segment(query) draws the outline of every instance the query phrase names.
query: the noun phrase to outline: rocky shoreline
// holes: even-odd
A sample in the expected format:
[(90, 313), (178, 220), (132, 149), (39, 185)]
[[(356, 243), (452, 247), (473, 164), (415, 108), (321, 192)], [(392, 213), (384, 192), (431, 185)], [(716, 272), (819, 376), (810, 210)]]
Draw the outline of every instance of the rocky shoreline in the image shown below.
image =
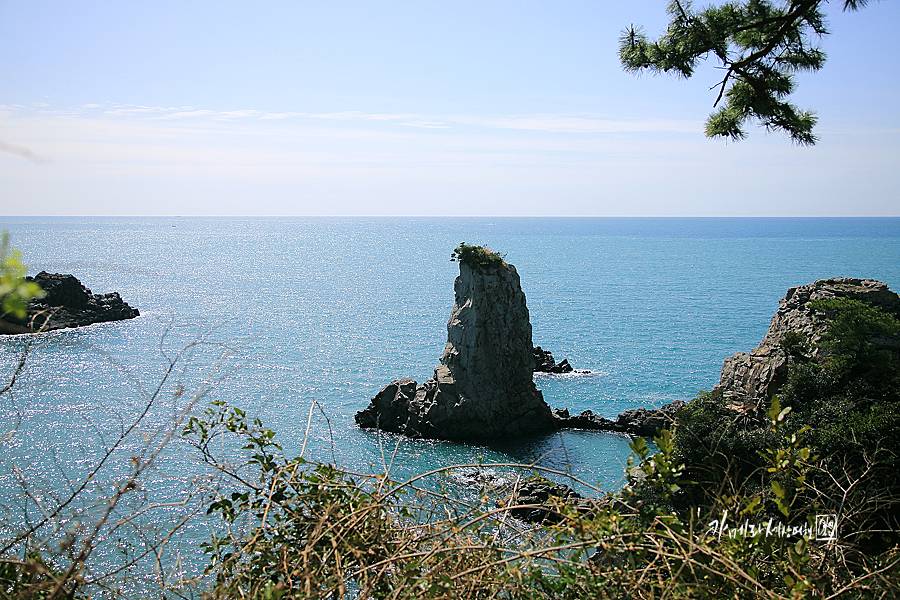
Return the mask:
[(7, 334), (31, 333), (84, 326), (96, 323), (124, 320), (139, 316), (139, 311), (124, 302), (118, 292), (103, 294), (94, 294), (74, 276), (70, 274), (48, 273), (43, 271), (32, 277), (27, 277), (26, 281), (37, 283), (45, 293), (43, 298), (31, 300), (27, 307), (27, 316), (22, 320), (9, 315), (0, 320), (0, 333)]
[[(799, 362), (825, 363), (830, 357), (829, 344), (820, 344), (835, 317), (826, 306), (815, 302), (842, 299), (856, 301), (878, 308), (887, 313), (900, 316), (900, 295), (890, 290), (886, 284), (870, 279), (846, 278), (831, 278), (788, 289), (770, 323), (769, 329), (760, 344), (748, 353), (738, 353), (724, 360), (719, 383), (713, 389), (719, 393), (726, 406), (736, 414), (761, 415), (786, 381), (790, 365)], [(525, 521), (541, 523), (551, 522), (558, 517), (560, 503), (582, 511), (588, 511), (613, 500), (584, 498), (568, 486), (542, 479), (522, 483), (504, 502), (513, 508), (513, 515)], [(687, 405), (684, 401), (676, 401), (655, 411), (640, 409), (625, 411), (614, 422), (587, 411), (571, 418), (565, 410), (554, 411), (554, 415), (569, 426), (590, 429), (621, 431), (635, 435), (651, 436), (658, 429), (674, 427), (676, 410)], [(873, 348), (900, 355), (900, 336), (872, 336), (869, 341)], [(638, 480), (642, 474), (633, 472), (628, 475)]]

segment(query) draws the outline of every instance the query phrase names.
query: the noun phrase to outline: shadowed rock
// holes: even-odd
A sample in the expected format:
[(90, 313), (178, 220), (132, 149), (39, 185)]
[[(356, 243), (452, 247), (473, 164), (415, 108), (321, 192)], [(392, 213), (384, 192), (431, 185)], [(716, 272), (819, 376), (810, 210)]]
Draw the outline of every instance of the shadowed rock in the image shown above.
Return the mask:
[(563, 359), (560, 363), (556, 363), (551, 352), (547, 350), (543, 350), (539, 345), (533, 349), (534, 363), (534, 372), (542, 372), (560, 374), (574, 372), (573, 368), (569, 363), (567, 359)]
[(685, 405), (684, 401), (678, 400), (655, 409), (638, 408), (625, 411), (617, 416), (615, 420), (610, 420), (595, 414), (589, 410), (584, 411), (576, 416), (570, 416), (568, 409), (559, 409), (552, 411), (556, 420), (560, 429), (577, 429), (607, 431), (616, 432), (645, 437), (657, 437), (663, 429), (670, 429), (674, 423), (676, 411)]
[(125, 303), (117, 292), (105, 294), (92, 294), (75, 276), (68, 274), (51, 274), (43, 271), (25, 280), (36, 282), (44, 291), (46, 296), (30, 301), (27, 308), (28, 316), (23, 320), (7, 315), (0, 323), (0, 333), (26, 333), (84, 326), (95, 323), (129, 319), (139, 316), (139, 311)]

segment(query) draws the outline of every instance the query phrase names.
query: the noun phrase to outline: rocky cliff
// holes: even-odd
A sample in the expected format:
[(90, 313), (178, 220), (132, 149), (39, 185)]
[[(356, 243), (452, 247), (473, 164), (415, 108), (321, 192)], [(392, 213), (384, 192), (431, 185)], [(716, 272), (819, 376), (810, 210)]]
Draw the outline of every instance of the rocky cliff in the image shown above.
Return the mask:
[(488, 439), (514, 436), (553, 430), (558, 424), (533, 381), (534, 357), (529, 316), (517, 271), (514, 266), (501, 261), (488, 265), (472, 264), (460, 260), (460, 274), (454, 283), (455, 301), (447, 326), (448, 334), (447, 343), (433, 378), (420, 385), (408, 378), (393, 381), (380, 391), (367, 408), (355, 416), (360, 427), (376, 427), (414, 437), (449, 439)]
[(43, 298), (31, 300), (27, 308), (28, 316), (24, 319), (17, 319), (8, 315), (0, 322), (0, 333), (26, 333), (84, 326), (95, 323), (129, 319), (139, 316), (139, 311), (125, 303), (117, 292), (105, 294), (94, 294), (71, 274), (52, 274), (43, 271), (26, 280), (35, 282), (46, 292)]
[(714, 389), (722, 391), (725, 397), (735, 403), (754, 404), (767, 403), (785, 381), (792, 352), (799, 342), (808, 348), (812, 358), (816, 359), (822, 350), (815, 346), (821, 339), (829, 323), (828, 316), (810, 307), (811, 301), (838, 298), (847, 298), (871, 304), (900, 315), (900, 295), (889, 290), (887, 284), (869, 279), (832, 278), (789, 289), (772, 319), (768, 331), (760, 344), (748, 353), (738, 353), (724, 361), (720, 382)]

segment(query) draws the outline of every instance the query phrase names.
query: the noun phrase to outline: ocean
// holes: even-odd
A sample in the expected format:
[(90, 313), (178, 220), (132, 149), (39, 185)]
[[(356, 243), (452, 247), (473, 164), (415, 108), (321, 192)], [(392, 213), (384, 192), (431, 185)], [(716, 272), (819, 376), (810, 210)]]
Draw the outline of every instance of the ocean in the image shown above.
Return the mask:
[[(536, 464), (567, 473), (606, 491), (621, 486), (630, 438), (619, 434), (577, 431), (477, 445), (411, 440), (356, 428), (353, 418), (385, 384), (402, 376), (429, 379), (443, 350), (458, 266), (449, 255), (461, 241), (488, 246), (518, 268), (536, 343), (585, 373), (534, 377), (549, 405), (576, 413), (587, 409), (611, 419), (624, 410), (691, 398), (716, 384), (724, 358), (757, 345), (787, 288), (838, 275), (877, 279), (900, 291), (900, 218), (47, 218), (0, 218), (32, 274), (42, 270), (73, 274), (95, 293), (116, 291), (142, 314), (137, 319), (33, 336), (0, 337), (0, 376), (8, 380), (27, 337), (34, 345), (11, 393), (0, 396), (5, 427), (0, 479), (6, 526), (15, 528), (17, 506), (26, 502), (23, 482), (47, 498), (77, 484), (143, 409), (174, 359), (174, 367), (151, 411), (113, 461), (124, 470), (128, 457), (159, 437), (194, 391), (204, 386), (196, 411), (217, 400), (238, 406), (274, 430), (287, 455), (300, 454), (360, 472), (387, 472), (399, 479), (446, 465), (479, 462)], [(164, 452), (143, 494), (170, 501), (201, 475), (193, 449), (176, 437)], [(193, 536), (208, 535), (199, 525)]]

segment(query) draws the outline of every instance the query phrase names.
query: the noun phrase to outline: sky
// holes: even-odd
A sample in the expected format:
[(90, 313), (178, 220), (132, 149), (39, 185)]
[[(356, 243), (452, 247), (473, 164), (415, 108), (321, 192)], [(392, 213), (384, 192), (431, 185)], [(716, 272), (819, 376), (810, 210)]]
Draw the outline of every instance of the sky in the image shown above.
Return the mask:
[(0, 0), (0, 215), (541, 216), (900, 216), (900, 47), (894, 42), (900, 11), (896, 1), (873, 2), (859, 12), (843, 13), (839, 1), (826, 5), (831, 33), (821, 43), (829, 58), (821, 72), (800, 75), (793, 103), (818, 113), (818, 145), (797, 147), (784, 135), (751, 128), (749, 139), (738, 143), (707, 139), (702, 132), (722, 72), (707, 64), (690, 79), (624, 73), (617, 58), (618, 36), (632, 23), (654, 37), (666, 29), (665, 0), (629, 1), (328, 1), (28, 1)]

